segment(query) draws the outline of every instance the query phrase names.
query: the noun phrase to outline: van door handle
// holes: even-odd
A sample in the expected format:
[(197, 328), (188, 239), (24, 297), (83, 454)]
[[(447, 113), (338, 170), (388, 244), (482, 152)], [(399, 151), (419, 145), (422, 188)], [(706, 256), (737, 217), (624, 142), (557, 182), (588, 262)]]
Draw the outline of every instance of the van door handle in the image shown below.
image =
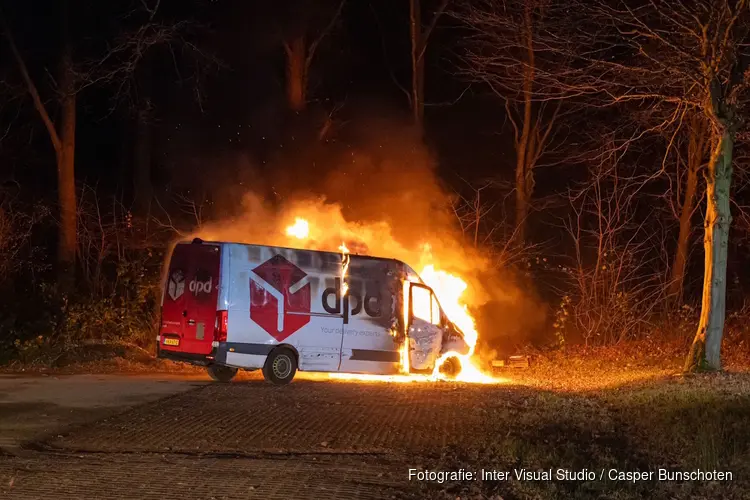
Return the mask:
[(193, 326), (191, 325), (195, 325), (195, 320), (191, 319), (189, 320), (188, 321), (188, 325)]

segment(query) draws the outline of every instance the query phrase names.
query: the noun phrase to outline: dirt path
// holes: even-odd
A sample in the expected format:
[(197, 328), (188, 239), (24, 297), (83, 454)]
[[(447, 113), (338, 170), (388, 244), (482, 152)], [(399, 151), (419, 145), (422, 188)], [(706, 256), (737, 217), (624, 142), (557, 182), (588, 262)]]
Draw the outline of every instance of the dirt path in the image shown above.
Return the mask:
[(206, 383), (206, 378), (198, 376), (168, 376), (76, 375), (44, 376), (5, 375), (0, 375), (0, 449), (8, 453), (17, 453), (21, 443), (55, 434), (70, 426), (95, 421), (133, 406), (193, 389)]

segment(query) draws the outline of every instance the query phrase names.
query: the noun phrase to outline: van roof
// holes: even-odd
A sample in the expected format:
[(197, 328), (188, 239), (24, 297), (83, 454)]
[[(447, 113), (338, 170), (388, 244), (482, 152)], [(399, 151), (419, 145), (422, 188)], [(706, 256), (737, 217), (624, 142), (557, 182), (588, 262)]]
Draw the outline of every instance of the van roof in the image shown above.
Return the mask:
[[(199, 238), (196, 238), (191, 241), (179, 241), (177, 245), (204, 244), (233, 244), (247, 246), (272, 248), (276, 248), (286, 250), (297, 250), (317, 253), (322, 254), (341, 255), (341, 252), (337, 252), (325, 251), (301, 248), (279, 246), (275, 245), (266, 245), (252, 244), (229, 241), (223, 241), (203, 240)], [(409, 265), (402, 261), (393, 258), (379, 257), (354, 253), (350, 253), (351, 256), (355, 256), (361, 258), (384, 261), (390, 261), (410, 267)]]

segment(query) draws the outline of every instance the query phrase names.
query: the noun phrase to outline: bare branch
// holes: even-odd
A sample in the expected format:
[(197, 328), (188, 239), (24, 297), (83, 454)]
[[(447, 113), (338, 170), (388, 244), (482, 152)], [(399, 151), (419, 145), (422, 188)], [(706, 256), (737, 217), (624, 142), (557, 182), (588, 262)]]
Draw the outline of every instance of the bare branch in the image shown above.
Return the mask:
[(147, 0), (140, 0), (142, 5), (144, 9), (149, 15), (149, 22), (152, 22), (160, 6), (161, 0), (155, 0), (155, 4), (153, 7), (149, 7)]
[(319, 34), (319, 36), (310, 44), (305, 62), (305, 67), (309, 69), (316, 51), (320, 43), (328, 34), (336, 23), (339, 18), (346, 0), (341, 0), (335, 12), (326, 26)]
[(423, 32), (420, 38), (421, 47), (418, 52), (418, 60), (422, 59), (425, 53), (427, 46), (428, 40), (432, 32), (436, 26), (438, 21), (440, 17), (445, 11), (448, 5), (449, 0), (442, 0), (440, 5), (433, 15), (429, 25)]
[(57, 155), (61, 154), (62, 146), (61, 141), (54, 124), (39, 94), (36, 86), (29, 73), (23, 58), (18, 49), (4, 15), (0, 11), (0, 18), (5, 36), (9, 43), (12, 52), (27, 87), (28, 91), (32, 98), (34, 105), (42, 120), (47, 130), (55, 151)]
[(408, 90), (399, 82), (394, 73), (387, 54), (385, 39), (380, 19), (371, 2), (369, 2), (369, 6), (378, 27), (378, 31), (380, 35), (381, 43), (381, 48), (385, 62), (388, 68), (390, 78), (397, 87), (405, 94), (410, 108), (412, 107), (412, 97), (410, 91)]

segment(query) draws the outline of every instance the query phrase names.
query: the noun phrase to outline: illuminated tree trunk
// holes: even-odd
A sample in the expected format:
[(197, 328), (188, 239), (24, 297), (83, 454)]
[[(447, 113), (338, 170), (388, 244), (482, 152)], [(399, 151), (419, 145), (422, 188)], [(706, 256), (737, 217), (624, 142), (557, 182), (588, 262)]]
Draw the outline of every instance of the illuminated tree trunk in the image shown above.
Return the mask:
[(517, 153), (517, 162), (515, 178), (516, 197), (515, 214), (515, 221), (516, 225), (515, 234), (515, 240), (518, 245), (523, 245), (526, 238), (526, 220), (528, 215), (530, 203), (527, 182), (527, 167), (524, 157), (526, 152), (519, 150)]
[(533, 42), (533, 30), (532, 7), (531, 2), (527, 1), (525, 5), (524, 20), (524, 35), (526, 46), (527, 58), (523, 81), (523, 121), (520, 134), (517, 139), (516, 148), (517, 163), (515, 176), (516, 188), (516, 226), (515, 239), (518, 246), (523, 245), (526, 239), (526, 227), (531, 197), (534, 185), (533, 174), (534, 161), (533, 156), (536, 149), (534, 138), (538, 132), (538, 123), (533, 123), (534, 119), (532, 115), (533, 107), (533, 87), (535, 75), (535, 56)]
[(704, 246), (705, 252), (705, 263), (702, 308), (698, 329), (685, 364), (685, 372), (721, 370), (720, 352), (725, 317), (726, 295), (726, 276), (729, 228), (731, 223), (730, 202), (730, 193), (732, 170), (732, 159), (734, 139), (730, 130), (725, 129), (717, 139), (710, 158), (706, 180), (706, 208)]
[(672, 267), (670, 283), (668, 289), (668, 295), (678, 303), (682, 302), (682, 295), (684, 288), (684, 281), (689, 251), (692, 228), (691, 219), (695, 207), (698, 179), (698, 172), (702, 163), (706, 144), (707, 130), (706, 121), (696, 117), (691, 124), (687, 164), (687, 174), (684, 197), (680, 213), (680, 221), (677, 247)]
[[(286, 54), (286, 88), (287, 102), (289, 109), (295, 112), (304, 111), (307, 105), (308, 93), (309, 73), (314, 56), (321, 42), (328, 34), (339, 19), (346, 0), (340, 0), (327, 25), (321, 29), (316, 39), (308, 38), (310, 26), (305, 23), (302, 29), (285, 39), (283, 43)], [(315, 3), (309, 4), (318, 7)]]
[(75, 145), (76, 123), (76, 96), (74, 75), (72, 64), (70, 48), (68, 44), (63, 51), (61, 70), (60, 88), (61, 92), (61, 112), (60, 148), (56, 150), (58, 179), (58, 197), (60, 212), (60, 229), (58, 247), (58, 261), (60, 268), (60, 282), (65, 287), (71, 287), (75, 280), (75, 266), (77, 243), (77, 205), (75, 179)]
[[(0, 22), (11, 50), (35, 107), (47, 131), (55, 151), (57, 168), (59, 216), (60, 214), (58, 237), (58, 259), (59, 283), (63, 289), (70, 289), (75, 284), (75, 264), (77, 245), (77, 206), (75, 182), (75, 168), (76, 96), (75, 81), (70, 44), (65, 43), (61, 58), (59, 82), (59, 98), (61, 115), (59, 131), (49, 114), (16, 44), (8, 26), (0, 15)], [(67, 11), (64, 10), (63, 26), (67, 41)]]
[(308, 66), (307, 49), (304, 36), (300, 35), (285, 45), (287, 57), (287, 101), (289, 108), (293, 111), (298, 112), (302, 111), (306, 108), (307, 100)]

